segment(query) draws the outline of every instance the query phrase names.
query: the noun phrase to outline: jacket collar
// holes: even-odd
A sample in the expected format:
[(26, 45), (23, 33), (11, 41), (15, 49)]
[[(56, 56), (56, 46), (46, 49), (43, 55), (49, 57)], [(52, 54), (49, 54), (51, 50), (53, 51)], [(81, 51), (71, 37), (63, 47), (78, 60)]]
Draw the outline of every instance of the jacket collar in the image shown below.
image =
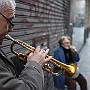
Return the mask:
[(11, 59), (9, 59), (6, 55), (1, 49), (0, 47), (0, 57), (5, 59), (6, 60), (10, 63), (14, 65)]

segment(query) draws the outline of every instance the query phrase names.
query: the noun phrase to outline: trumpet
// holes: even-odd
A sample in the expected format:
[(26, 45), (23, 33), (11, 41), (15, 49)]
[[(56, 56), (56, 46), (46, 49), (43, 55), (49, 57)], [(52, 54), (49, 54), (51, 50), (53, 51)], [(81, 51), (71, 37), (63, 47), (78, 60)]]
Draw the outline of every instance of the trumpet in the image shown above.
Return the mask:
[[(46, 64), (41, 68), (46, 71), (47, 71), (47, 72), (52, 74), (56, 76), (57, 76), (62, 73), (63, 70), (66, 77), (72, 77), (76, 74), (77, 70), (77, 68), (76, 64), (72, 63), (69, 65), (63, 63), (53, 58), (51, 58), (49, 62), (55, 66), (56, 67), (60, 68), (60, 71), (56, 72), (53, 72), (53, 69), (51, 68), (52, 67), (47, 64)], [(11, 49), (12, 53), (13, 53), (18, 56), (19, 59), (24, 61), (27, 62), (27, 56), (25, 56), (25, 55), (21, 53), (17, 53), (14, 49), (15, 44), (17, 44), (23, 47), (24, 48), (25, 48), (31, 51), (32, 52), (34, 52), (35, 48), (24, 42), (20, 40), (17, 40), (13, 38), (9, 35), (7, 34), (5, 37), (5, 38), (10, 40), (14, 42), (11, 44)], [(47, 55), (46, 58), (50, 57), (51, 56)]]

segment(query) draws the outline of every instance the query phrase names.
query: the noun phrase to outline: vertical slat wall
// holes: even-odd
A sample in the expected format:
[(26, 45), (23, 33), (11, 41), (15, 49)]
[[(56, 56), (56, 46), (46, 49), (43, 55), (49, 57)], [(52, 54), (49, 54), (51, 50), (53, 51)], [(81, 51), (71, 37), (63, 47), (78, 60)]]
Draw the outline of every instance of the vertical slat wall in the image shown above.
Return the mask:
[[(19, 39), (26, 42), (27, 43), (31, 45), (33, 45), (33, 38), (46, 35), (49, 35), (48, 41), (49, 41), (50, 54), (53, 54), (53, 52), (58, 46), (58, 41), (59, 37), (65, 34), (67, 34), (68, 30), (69, 22), (69, 18), (70, 4), (70, 0), (16, 0), (17, 5), (16, 8), (16, 17), (13, 21), (13, 22), (15, 25), (13, 32), (12, 32), (9, 34), (15, 38), (15, 39)], [(2, 47), (6, 54), (10, 57), (12, 54), (10, 50), (10, 44), (13, 43), (9, 40), (5, 40), (2, 46)], [(20, 51), (23, 51), (23, 48), (22, 48), (18, 46), (18, 48), (16, 48)], [(48, 82), (46, 82), (45, 87), (46, 90), (47, 86), (47, 85)], [(48, 84), (49, 85), (51, 83)]]

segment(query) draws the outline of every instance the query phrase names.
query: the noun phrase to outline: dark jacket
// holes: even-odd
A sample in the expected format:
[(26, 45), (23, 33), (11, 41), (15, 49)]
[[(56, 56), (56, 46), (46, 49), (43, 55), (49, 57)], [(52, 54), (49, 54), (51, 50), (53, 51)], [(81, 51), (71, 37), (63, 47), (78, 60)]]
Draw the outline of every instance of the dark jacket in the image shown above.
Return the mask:
[(42, 89), (44, 85), (44, 76), (42, 68), (35, 62), (34, 61), (30, 61), (30, 63), (27, 63), (25, 66), (25, 67), (21, 72), (18, 78), (17, 75), (16, 77), (17, 71), (14, 64), (13, 64), (12, 60), (7, 58), (1, 51), (0, 49), (0, 90), (42, 90)]
[[(56, 88), (64, 88), (65, 82), (65, 76), (63, 71), (59, 76), (54, 76), (54, 84)], [(62, 48), (62, 47), (59, 48), (54, 51), (54, 58), (59, 61), (63, 63), (67, 64), (65, 58), (64, 52)], [(76, 54), (74, 57), (72, 53), (73, 59), (75, 64), (76, 63), (80, 60), (79, 54)], [(58, 72), (60, 68), (54, 68), (54, 72)]]

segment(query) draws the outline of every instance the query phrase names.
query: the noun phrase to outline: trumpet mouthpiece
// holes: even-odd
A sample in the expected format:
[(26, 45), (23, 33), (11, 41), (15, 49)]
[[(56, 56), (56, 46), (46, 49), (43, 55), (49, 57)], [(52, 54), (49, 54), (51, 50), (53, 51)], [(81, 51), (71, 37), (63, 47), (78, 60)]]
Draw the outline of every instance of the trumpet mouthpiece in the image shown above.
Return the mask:
[(14, 40), (11, 36), (7, 34), (5, 37), (6, 39), (14, 41)]

